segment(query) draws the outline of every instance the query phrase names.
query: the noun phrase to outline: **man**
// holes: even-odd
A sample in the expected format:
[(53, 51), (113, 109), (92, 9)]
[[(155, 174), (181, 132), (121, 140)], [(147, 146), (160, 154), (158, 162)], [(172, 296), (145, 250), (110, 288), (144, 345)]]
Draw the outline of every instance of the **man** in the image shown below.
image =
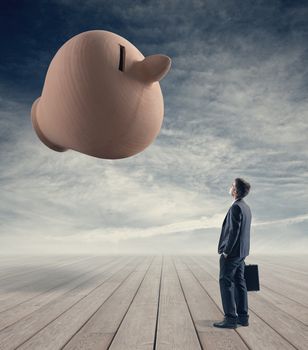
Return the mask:
[(218, 253), (221, 254), (220, 259), (220, 269), (219, 280), (220, 290), (225, 319), (221, 322), (214, 323), (214, 327), (227, 328), (236, 328), (238, 324), (245, 326), (249, 326), (248, 301), (246, 283), (244, 277), (245, 258), (249, 255), (250, 241), (251, 212), (249, 207), (243, 198), (250, 192), (250, 184), (241, 178), (236, 178), (232, 184), (229, 192), (234, 199), (232, 205), (228, 211), (223, 223), (218, 248)]

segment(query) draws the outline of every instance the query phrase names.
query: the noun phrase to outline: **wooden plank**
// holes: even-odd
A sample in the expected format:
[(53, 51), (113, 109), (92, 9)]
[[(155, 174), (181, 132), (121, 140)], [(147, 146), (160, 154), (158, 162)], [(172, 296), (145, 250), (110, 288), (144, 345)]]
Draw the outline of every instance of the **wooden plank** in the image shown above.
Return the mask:
[[(38, 258), (39, 257), (30, 255), (32, 256), (26, 255), (28, 256), (14, 255), (4, 257), (2, 254), (0, 257), (0, 277), (2, 272), (8, 268), (16, 267), (21, 265), (21, 261), (24, 265), (32, 264), (36, 262)], [(55, 255), (54, 257), (57, 259), (63, 258), (63, 256)], [(40, 259), (43, 259), (42, 255), (41, 257), (40, 255)]]
[(66, 263), (75, 262), (88, 259), (96, 256), (87, 255), (83, 255), (79, 256), (75, 255), (72, 256), (68, 255), (48, 255), (46, 256), (36, 256), (23, 258), (18, 256), (15, 259), (0, 266), (0, 282), (4, 278), (12, 276), (16, 274), (21, 274), (33, 271), (33, 270), (41, 267), (42, 266), (53, 266), (59, 263)]
[(271, 265), (267, 263), (261, 262), (259, 260), (259, 269), (266, 275), (270, 276), (274, 276), (279, 280), (284, 284), (286, 283), (290, 284), (295, 288), (299, 288), (303, 290), (307, 290), (308, 288), (308, 274), (306, 275), (302, 273), (298, 273), (294, 268), (294, 271), (290, 271), (290, 270), (284, 267), (280, 267), (276, 265)]
[(282, 295), (278, 294), (270, 289), (269, 289), (264, 286), (262, 286), (262, 290), (259, 296), (270, 302), (280, 309), (301, 322), (305, 325), (308, 326), (308, 312), (307, 308), (300, 304)]
[[(62, 279), (62, 284), (58, 279), (59, 284), (53, 287), (31, 297), (13, 307), (6, 310), (0, 313), (0, 330), (1, 330), (16, 322), (26, 316), (39, 309), (44, 305), (59, 297), (74, 288), (88, 280), (88, 279), (97, 275), (102, 270), (107, 269), (125, 258), (116, 257), (110, 258), (105, 257), (99, 260), (91, 261), (91, 264), (87, 268), (83, 267), (82, 271), (79, 275), (69, 279), (64, 275)], [(21, 300), (26, 298), (21, 292)]]
[(248, 256), (246, 259), (247, 261), (255, 259), (256, 258), (260, 263), (260, 261), (268, 266), (275, 268), (283, 269), (284, 271), (294, 273), (297, 275), (299, 275), (307, 277), (308, 273), (308, 261), (307, 263), (307, 267), (300, 266), (298, 269), (298, 265), (296, 259), (288, 264), (285, 262), (281, 263), (281, 262), (276, 260), (276, 259), (272, 261), (270, 258), (264, 259), (264, 257), (258, 257), (260, 256), (252, 257)]
[(34, 279), (26, 276), (19, 280), (17, 284), (13, 286), (10, 284), (7, 288), (7, 290), (0, 292), (0, 312), (6, 311), (6, 310), (34, 297), (58, 285), (62, 281), (69, 280), (71, 275), (73, 277), (79, 275), (81, 270), (93, 265), (93, 258), (85, 261), (80, 261), (73, 263), (57, 265), (53, 268), (51, 267), (38, 273)]
[[(296, 348), (273, 329), (249, 308), (250, 319), (249, 320), (250, 324), (249, 327), (239, 327), (235, 330), (241, 337), (248, 347), (254, 350), (289, 349), (294, 349)], [(200, 282), (203, 287), (219, 308), (223, 312), (221, 304), (221, 298), (219, 288), (218, 277), (214, 277), (206, 271), (206, 262), (198, 257), (188, 257), (184, 260), (188, 267)]]
[[(62, 350), (84, 350), (88, 349), (95, 350), (101, 350), (108, 349), (121, 323), (129, 309), (131, 304), (136, 296), (137, 291), (145, 277), (151, 262), (153, 261), (153, 257), (147, 259), (136, 267), (134, 272), (123, 283), (97, 311), (66, 344)], [(137, 328), (136, 333), (140, 332)]]
[[(127, 265), (129, 269), (133, 263), (138, 259), (134, 258), (127, 258), (126, 262), (122, 261), (96, 275), (58, 298), (45, 305), (38, 310), (10, 326), (0, 332), (0, 349), (2, 347), (7, 350), (14, 349), (21, 344), (27, 342), (30, 339), (34, 340), (39, 338), (32, 338), (42, 330), (47, 329), (49, 324), (54, 321), (67, 311), (82, 301), (82, 305), (84, 305), (85, 310), (88, 310), (84, 300), (90, 303), (91, 297), (95, 294), (95, 301), (99, 298), (98, 294), (106, 287), (105, 283), (109, 281), (107, 291), (110, 287), (110, 279), (112, 284), (112, 278), (121, 278), (127, 275)], [(46, 344), (40, 344), (38, 349), (46, 349)], [(48, 335), (54, 337), (60, 337), (58, 333)], [(60, 324), (60, 328), (64, 325)]]
[(46, 327), (41, 330), (30, 339), (19, 347), (20, 350), (38, 350), (44, 348), (44, 350), (48, 350), (61, 349), (66, 343), (101, 306), (121, 285), (133, 272), (136, 267), (145, 258), (135, 258), (133, 262), (127, 263), (124, 268), (119, 271), (109, 279), (99, 286), (88, 295), (77, 303), (71, 308), (62, 314)]
[(303, 272), (301, 273), (307, 274), (308, 272), (308, 254), (290, 255), (272, 255), (252, 254), (254, 255), (250, 255), (245, 259), (248, 261), (256, 259), (259, 261), (263, 261), (280, 267), (293, 268), (298, 272)]
[(157, 257), (147, 273), (139, 288), (135, 297), (109, 348), (111, 350), (136, 350), (134, 349), (152, 350), (154, 345), (157, 314), (162, 265), (162, 257)]
[(25, 261), (22, 259), (17, 259), (13, 262), (11, 264), (5, 265), (1, 267), (0, 276), (0, 281), (1, 285), (9, 280), (22, 275), (25, 274), (34, 272), (42, 267), (47, 266), (69, 262), (79, 260), (82, 258), (77, 258), (73, 259), (66, 257), (54, 257), (54, 259), (47, 258), (41, 257), (41, 259), (35, 257), (31, 259), (30, 258)]
[[(144, 258), (144, 263), (138, 263), (138, 258), (123, 258), (121, 262), (110, 262), (111, 267), (100, 265), (100, 260), (95, 259), (83, 264), (79, 262), (72, 265), (81, 273), (69, 282), (59, 277), (58, 284), (62, 281), (62, 288), (47, 289), (27, 302), (13, 308), (11, 316), (7, 313), (0, 313), (0, 323), (6, 327), (0, 334), (0, 349), (7, 350), (18, 348), (36, 350), (62, 349), (66, 350), (139, 349), (210, 349), (283, 349), (305, 349), (305, 345), (308, 341), (307, 326), (307, 309), (296, 318), (297, 311), (300, 311), (300, 304), (261, 285), (261, 292), (249, 294), (250, 326), (231, 330), (212, 328), (212, 323), (222, 317), (222, 312), (218, 280), (219, 257), (217, 253), (217, 257), (165, 257), (161, 275), (157, 263), (160, 257), (156, 257), (154, 263), (150, 266), (150, 258)], [(279, 273), (278, 265), (271, 265), (270, 260), (261, 262), (263, 274)], [(14, 321), (14, 312), (23, 318), (11, 325), (4, 323), (8, 315)], [(291, 278), (291, 282), (296, 283), (300, 273), (295, 273)], [(285, 275), (288, 268), (282, 267), (281, 271)], [(41, 285), (46, 287), (47, 278)], [(129, 259), (130, 265), (125, 264)], [(252, 263), (256, 261), (254, 257)]]
[[(308, 289), (308, 274), (304, 274), (302, 270), (299, 272), (290, 262), (289, 268), (293, 266), (293, 269), (289, 269), (284, 266), (280, 266), (275, 264), (270, 264), (261, 260), (260, 261), (257, 257), (253, 260), (259, 265), (259, 270), (263, 275), (268, 276), (275, 279), (275, 281), (280, 281), (279, 285), (286, 285), (286, 284), (295, 289), (303, 290), (303, 291)], [(248, 259), (245, 259), (246, 263), (248, 264)]]
[(49, 255), (43, 254), (45, 255), (12, 255), (8, 256), (1, 255), (0, 258), (0, 271), (2, 271), (3, 266), (4, 268), (10, 266), (19, 265), (22, 261), (25, 265), (30, 263), (31, 265), (33, 262), (42, 261), (43, 258), (47, 261), (51, 259), (60, 259), (77, 258), (75, 257), (80, 258), (80, 255), (76, 256), (72, 256), (64, 254), (57, 254)]
[(164, 259), (163, 265), (161, 287), (158, 318), (158, 325), (155, 350), (167, 350), (174, 349), (178, 350), (187, 349), (193, 350), (202, 349), (187, 305), (173, 264), (170, 256), (166, 256)]
[(223, 350), (227, 349), (232, 350), (247, 350), (248, 348), (241, 338), (238, 333), (231, 329), (221, 329), (213, 327), (213, 322), (219, 321), (223, 318), (223, 314), (201, 285), (199, 280), (195, 277), (183, 262), (183, 257), (176, 257), (174, 260), (179, 279), (198, 334), (203, 349), (212, 350)]
[[(264, 321), (286, 340), (292, 344), (298, 349), (306, 349), (308, 342), (308, 328), (301, 322), (287, 314), (270, 302), (261, 297), (262, 291), (257, 293), (249, 293), (248, 297), (249, 299), (249, 308), (260, 318)], [(217, 270), (208, 264), (209, 265), (204, 264), (204, 268), (214, 279), (217, 274)], [(298, 335), (302, 335), (299, 337)]]
[(82, 263), (91, 259), (90, 257), (86, 258), (70, 260), (56, 261), (54, 263), (38, 262), (34, 265), (31, 265), (31, 268), (24, 271), (22, 266), (19, 266), (19, 273), (12, 274), (0, 280), (0, 293), (3, 294), (6, 292), (9, 292), (20, 289), (23, 285), (34, 285), (42, 278), (40, 277), (48, 275), (51, 273), (57, 268), (59, 268), (67, 266), (71, 266), (77, 263)]

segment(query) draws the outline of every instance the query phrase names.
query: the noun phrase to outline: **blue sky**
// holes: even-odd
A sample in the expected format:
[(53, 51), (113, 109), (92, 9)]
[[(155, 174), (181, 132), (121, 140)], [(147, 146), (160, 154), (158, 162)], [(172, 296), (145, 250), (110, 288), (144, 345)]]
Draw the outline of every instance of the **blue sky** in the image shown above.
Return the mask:
[[(308, 241), (308, 105), (307, 92), (308, 6), (305, 1), (171, 1), (97, 1), (56, 0), (52, 1), (2, 1), (0, 12), (1, 39), (0, 76), (0, 252), (5, 253), (120, 253), (125, 252), (216, 253), (221, 224), (232, 201), (228, 191), (234, 177), (243, 177), (251, 183), (251, 192), (246, 200), (252, 211), (251, 253), (305, 253)], [(59, 153), (51, 151), (40, 142), (32, 128), (30, 114), (32, 102), (40, 95), (49, 63), (59, 48), (71, 37), (82, 31), (100, 29), (115, 32), (133, 43), (145, 55), (161, 53), (172, 57), (171, 71), (161, 82), (165, 105), (163, 128), (154, 143), (143, 152), (133, 157), (119, 160), (105, 160), (87, 156), (74, 151)]]

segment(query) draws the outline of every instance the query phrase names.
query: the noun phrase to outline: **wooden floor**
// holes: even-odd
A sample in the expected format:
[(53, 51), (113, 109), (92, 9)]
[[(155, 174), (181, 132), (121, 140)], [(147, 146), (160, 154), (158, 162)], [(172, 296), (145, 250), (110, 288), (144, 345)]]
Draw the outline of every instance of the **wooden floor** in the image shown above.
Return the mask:
[(218, 262), (220, 257), (216, 256), (158, 256), (128, 256), (91, 256), (0, 257), (0, 349), (6, 350), (13, 349), (49, 350), (104, 349), (138, 350), (143, 349), (175, 350), (214, 349), (261, 349), (308, 349), (308, 256), (289, 257), (249, 256), (245, 263), (258, 263), (261, 282), (261, 292), (249, 292), (250, 327), (239, 327), (235, 330), (213, 328), (212, 323), (223, 318), (218, 280)]

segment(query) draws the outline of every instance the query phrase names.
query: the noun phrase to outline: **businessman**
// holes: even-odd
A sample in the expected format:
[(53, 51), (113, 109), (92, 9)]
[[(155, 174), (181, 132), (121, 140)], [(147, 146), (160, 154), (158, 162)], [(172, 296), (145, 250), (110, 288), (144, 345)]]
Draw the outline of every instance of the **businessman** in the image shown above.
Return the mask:
[(248, 301), (246, 283), (244, 277), (245, 258), (249, 255), (250, 241), (251, 212), (249, 207), (243, 198), (248, 195), (250, 188), (250, 184), (242, 178), (235, 178), (229, 191), (234, 200), (226, 215), (222, 226), (220, 238), (218, 246), (218, 252), (220, 254), (220, 268), (219, 279), (220, 291), (224, 313), (224, 318), (222, 322), (217, 322), (213, 324), (215, 327), (226, 328), (236, 328), (238, 324), (245, 326), (249, 326)]

